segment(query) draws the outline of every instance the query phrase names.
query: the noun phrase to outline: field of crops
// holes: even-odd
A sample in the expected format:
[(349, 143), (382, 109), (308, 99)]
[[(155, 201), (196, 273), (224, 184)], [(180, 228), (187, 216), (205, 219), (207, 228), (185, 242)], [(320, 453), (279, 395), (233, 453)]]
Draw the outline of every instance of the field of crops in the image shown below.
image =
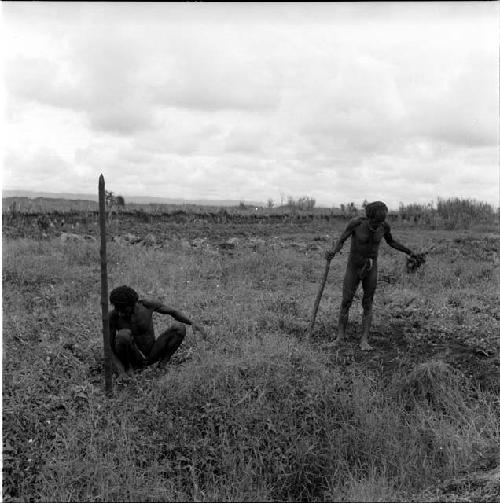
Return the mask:
[[(382, 243), (371, 340), (374, 352), (359, 352), (361, 305), (359, 292), (351, 310), (348, 341), (341, 349), (332, 349), (349, 242), (333, 261), (311, 341), (304, 337), (324, 266), (323, 251), (343, 229), (343, 221), (281, 222), (145, 221), (130, 215), (118, 215), (109, 223), (108, 266), (110, 289), (128, 283), (142, 296), (156, 298), (176, 308), (203, 325), (210, 334), (205, 342), (189, 331), (185, 341), (166, 368), (150, 367), (126, 381), (115, 381), (113, 398), (104, 396), (98, 231), (94, 221), (45, 229), (29, 225), (21, 232), (3, 223), (3, 501), (256, 501), (288, 500), (391, 501), (497, 501), (500, 488), (500, 367), (498, 234), (490, 230), (433, 230), (393, 225), (393, 236), (416, 252), (432, 249), (424, 266), (412, 275), (405, 272), (405, 256)], [(168, 316), (154, 315), (158, 333), (172, 321)]]

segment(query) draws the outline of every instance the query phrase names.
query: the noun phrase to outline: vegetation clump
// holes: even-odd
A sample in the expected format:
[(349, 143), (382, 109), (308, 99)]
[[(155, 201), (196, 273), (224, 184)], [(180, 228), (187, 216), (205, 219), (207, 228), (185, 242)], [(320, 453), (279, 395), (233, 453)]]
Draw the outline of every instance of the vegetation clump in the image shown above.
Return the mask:
[(403, 376), (399, 385), (399, 394), (404, 403), (409, 407), (413, 407), (419, 403), (426, 403), (436, 410), (449, 414), (455, 412), (463, 403), (464, 390), (469, 390), (470, 386), (466, 378), (442, 360), (436, 360), (432, 359), (418, 364), (407, 374)]

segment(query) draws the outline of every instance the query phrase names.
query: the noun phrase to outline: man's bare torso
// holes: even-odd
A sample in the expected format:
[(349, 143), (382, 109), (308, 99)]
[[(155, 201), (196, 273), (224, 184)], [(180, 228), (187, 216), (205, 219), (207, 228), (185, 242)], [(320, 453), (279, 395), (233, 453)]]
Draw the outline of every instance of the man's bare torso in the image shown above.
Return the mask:
[(155, 340), (153, 321), (153, 315), (154, 309), (146, 306), (144, 301), (140, 300), (134, 305), (134, 310), (129, 319), (118, 315), (117, 311), (113, 310), (110, 314), (110, 326), (117, 330), (127, 329), (131, 330), (132, 336), (135, 343), (142, 353), (147, 356), (150, 352)]
[(376, 260), (378, 255), (379, 247), (382, 239), (389, 231), (388, 225), (384, 222), (379, 224), (372, 230), (370, 228), (368, 219), (364, 218), (359, 218), (359, 223), (355, 222), (355, 226), (351, 235), (351, 245), (349, 257), (349, 262), (356, 266), (361, 266), (368, 259)]

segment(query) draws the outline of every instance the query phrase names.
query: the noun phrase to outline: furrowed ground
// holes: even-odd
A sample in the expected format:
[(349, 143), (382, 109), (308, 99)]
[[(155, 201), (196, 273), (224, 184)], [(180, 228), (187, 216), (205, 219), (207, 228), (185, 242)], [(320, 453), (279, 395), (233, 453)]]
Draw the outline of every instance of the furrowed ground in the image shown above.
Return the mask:
[[(361, 305), (358, 293), (351, 311), (348, 343), (338, 351), (332, 348), (349, 243), (333, 261), (311, 341), (304, 337), (324, 266), (323, 249), (343, 230), (341, 223), (305, 225), (151, 225), (121, 220), (111, 223), (108, 250), (109, 286), (131, 285), (144, 297), (155, 297), (181, 310), (208, 328), (209, 340), (202, 341), (189, 330), (184, 343), (165, 370), (149, 367), (126, 382), (114, 382), (114, 397), (105, 398), (103, 388), (99, 245), (95, 242), (64, 242), (54, 233), (43, 239), (9, 237), (3, 232), (3, 501), (212, 501), (216, 500), (467, 501), (496, 501), (500, 488), (500, 372), (498, 235), (476, 231), (435, 231), (394, 227), (394, 237), (417, 252), (433, 247), (425, 265), (413, 275), (405, 273), (404, 256), (382, 243), (371, 340), (376, 350), (368, 354), (358, 351)], [(170, 317), (155, 315), (157, 333), (168, 325)], [(96, 228), (78, 230), (97, 236)]]

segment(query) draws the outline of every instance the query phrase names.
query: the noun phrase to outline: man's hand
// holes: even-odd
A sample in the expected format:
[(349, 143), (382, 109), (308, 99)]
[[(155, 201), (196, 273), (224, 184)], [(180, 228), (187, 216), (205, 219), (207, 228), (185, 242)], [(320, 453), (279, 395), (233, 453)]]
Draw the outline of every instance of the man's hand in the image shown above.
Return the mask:
[(328, 261), (331, 261), (334, 257), (336, 253), (332, 250), (326, 250), (324, 254), (324, 258)]
[(407, 257), (406, 262), (406, 270), (409, 274), (414, 272), (419, 268), (426, 262), (426, 258), (425, 257), (426, 253), (421, 253), (417, 254), (412, 252), (410, 252)]
[(411, 259), (416, 260), (420, 260), (424, 259), (425, 262), (425, 255), (426, 257), (427, 253), (419, 253), (411, 252), (408, 254)]
[(199, 332), (204, 340), (206, 340), (208, 336), (208, 335), (204, 329), (200, 326), (194, 323), (192, 325), (193, 332)]

